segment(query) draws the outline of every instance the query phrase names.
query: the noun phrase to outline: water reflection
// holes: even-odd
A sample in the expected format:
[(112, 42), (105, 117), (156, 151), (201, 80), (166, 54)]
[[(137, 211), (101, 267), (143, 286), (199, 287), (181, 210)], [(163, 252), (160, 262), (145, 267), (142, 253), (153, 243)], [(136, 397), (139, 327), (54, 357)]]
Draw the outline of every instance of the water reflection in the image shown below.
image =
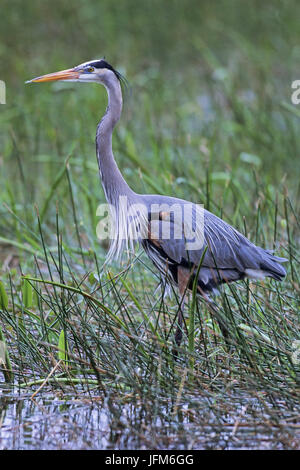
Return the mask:
[(0, 449), (151, 449), (209, 449), (256, 448), (265, 449), (297, 447), (297, 425), (291, 421), (291, 427), (271, 426), (267, 418), (265, 421), (255, 418), (258, 404), (250, 399), (232, 406), (232, 412), (216, 415), (205, 401), (195, 401), (194, 406), (183, 406), (175, 412), (168, 403), (159, 410), (154, 410), (153, 403), (139, 403), (133, 398), (130, 402), (124, 403), (114, 402), (113, 397), (106, 398), (99, 396), (88, 398), (63, 397), (50, 395), (31, 399), (30, 394), (16, 395), (4, 393), (0, 396)]

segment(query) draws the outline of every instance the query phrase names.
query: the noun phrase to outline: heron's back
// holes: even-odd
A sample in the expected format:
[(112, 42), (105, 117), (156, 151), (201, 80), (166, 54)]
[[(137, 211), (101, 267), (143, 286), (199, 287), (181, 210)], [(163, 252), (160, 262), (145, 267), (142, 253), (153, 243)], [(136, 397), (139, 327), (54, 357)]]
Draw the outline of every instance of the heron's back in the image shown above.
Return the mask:
[[(287, 274), (281, 263), (288, 260), (275, 256), (269, 251), (255, 245), (231, 226), (213, 214), (196, 205), (180, 199), (162, 196), (147, 195), (142, 197), (148, 209), (149, 225), (151, 220), (151, 213), (154, 206), (155, 223), (150, 225), (149, 236), (141, 242), (147, 254), (163, 275), (168, 277), (172, 282), (178, 283), (178, 269), (186, 270), (190, 277), (190, 283), (192, 283), (201, 262), (198, 278), (199, 289), (204, 292), (210, 292), (216, 289), (219, 284), (236, 281), (246, 277), (260, 279), (267, 277), (282, 280)], [(181, 212), (182, 216), (179, 221), (174, 219), (175, 210)], [(193, 240), (187, 238), (186, 233), (195, 236)], [(157, 217), (157, 207), (162, 207), (159, 211), (159, 217)], [(181, 236), (179, 227), (182, 221)], [(167, 211), (168, 206), (170, 210), (170, 217)], [(183, 217), (185, 213), (189, 215), (187, 218)], [(187, 205), (191, 208), (185, 211)], [(155, 228), (151, 232), (151, 227)]]

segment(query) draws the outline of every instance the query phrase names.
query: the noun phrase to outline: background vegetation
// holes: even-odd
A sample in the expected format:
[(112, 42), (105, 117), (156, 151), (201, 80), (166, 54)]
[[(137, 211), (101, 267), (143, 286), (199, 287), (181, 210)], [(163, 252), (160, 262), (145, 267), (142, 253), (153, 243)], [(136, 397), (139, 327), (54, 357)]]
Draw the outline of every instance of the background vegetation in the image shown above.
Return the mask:
[[(63, 0), (41, 1), (2, 0), (0, 20), (0, 79), (6, 81), (7, 105), (0, 105), (0, 337), (1, 388), (10, 399), (0, 397), (4, 423), (17, 396), (34, 396), (44, 408), (54, 402), (48, 431), (26, 441), (22, 428), (13, 442), (9, 429), (0, 436), (2, 446), (124, 448), (298, 448), (299, 424), (299, 303), (299, 108), (291, 103), (291, 82), (299, 78), (299, 1), (207, 1)], [(178, 311), (176, 292), (171, 299), (162, 297), (157, 289), (158, 274), (139, 250), (131, 263), (113, 264), (103, 269), (107, 245), (96, 240), (97, 206), (104, 200), (95, 157), (95, 128), (106, 107), (106, 91), (97, 85), (63, 84), (24, 86), (25, 80), (103, 56), (126, 76), (130, 84), (121, 121), (114, 135), (115, 158), (134, 191), (169, 194), (202, 203), (260, 245), (288, 258), (286, 279), (281, 285), (270, 280), (260, 284), (245, 282), (225, 288), (217, 302), (232, 331), (232, 348), (228, 350), (205, 304), (191, 297), (186, 323), (187, 334), (177, 361), (172, 356), (173, 325)], [(50, 434), (57, 414), (75, 418), (62, 428), (66, 441)], [(59, 396), (67, 408), (54, 408)]]

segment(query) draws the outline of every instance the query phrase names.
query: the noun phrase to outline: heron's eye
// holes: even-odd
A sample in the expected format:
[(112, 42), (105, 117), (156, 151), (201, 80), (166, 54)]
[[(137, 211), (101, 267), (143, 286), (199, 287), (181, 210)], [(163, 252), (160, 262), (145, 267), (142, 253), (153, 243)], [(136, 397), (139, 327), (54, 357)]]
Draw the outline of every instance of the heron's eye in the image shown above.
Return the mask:
[(96, 69), (94, 67), (90, 66), (91, 67), (87, 67), (86, 70), (87, 72), (91, 73)]

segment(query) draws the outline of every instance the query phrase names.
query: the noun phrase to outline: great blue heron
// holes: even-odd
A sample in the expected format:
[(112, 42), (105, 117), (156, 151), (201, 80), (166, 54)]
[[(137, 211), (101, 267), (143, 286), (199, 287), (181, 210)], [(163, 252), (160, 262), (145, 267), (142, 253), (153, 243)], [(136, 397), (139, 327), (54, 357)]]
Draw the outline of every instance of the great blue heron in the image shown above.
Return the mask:
[[(124, 248), (134, 240), (138, 239), (149, 257), (167, 281), (178, 286), (181, 299), (177, 322), (175, 340), (178, 346), (182, 338), (183, 314), (183, 305), (186, 291), (196, 286), (198, 293), (208, 300), (211, 292), (217, 289), (220, 284), (233, 282), (245, 278), (262, 279), (266, 277), (282, 280), (287, 273), (281, 265), (286, 259), (275, 256), (269, 251), (255, 245), (244, 236), (227, 223), (208, 211), (199, 209), (197, 205), (181, 199), (159, 195), (143, 195), (135, 193), (125, 181), (114, 159), (112, 148), (112, 133), (121, 116), (122, 106), (121, 74), (103, 59), (83, 63), (73, 68), (35, 78), (28, 82), (70, 81), (99, 83), (105, 86), (108, 96), (108, 106), (105, 114), (97, 127), (96, 138), (96, 150), (101, 180), (107, 201), (112, 207), (113, 229), (109, 257), (118, 257)], [(227, 334), (226, 326), (218, 320), (223, 334)]]

